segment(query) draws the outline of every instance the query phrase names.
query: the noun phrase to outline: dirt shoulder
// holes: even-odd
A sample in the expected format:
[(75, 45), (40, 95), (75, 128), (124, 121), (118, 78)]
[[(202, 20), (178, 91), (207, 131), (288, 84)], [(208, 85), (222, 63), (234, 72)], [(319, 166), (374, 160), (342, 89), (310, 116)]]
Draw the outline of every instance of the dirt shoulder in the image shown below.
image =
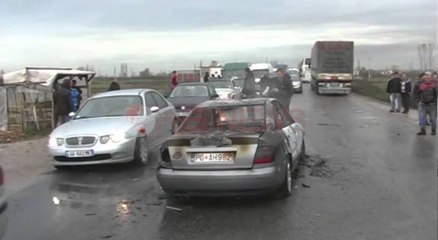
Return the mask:
[(48, 137), (42, 138), (6, 144), (0, 144), (0, 161), (4, 170), (5, 176), (5, 182), (6, 192), (8, 195), (18, 191), (32, 184), (32, 182), (36, 181), (37, 177), (44, 173), (48, 172), (54, 169), (50, 163), (51, 160), (48, 154), (46, 146)]

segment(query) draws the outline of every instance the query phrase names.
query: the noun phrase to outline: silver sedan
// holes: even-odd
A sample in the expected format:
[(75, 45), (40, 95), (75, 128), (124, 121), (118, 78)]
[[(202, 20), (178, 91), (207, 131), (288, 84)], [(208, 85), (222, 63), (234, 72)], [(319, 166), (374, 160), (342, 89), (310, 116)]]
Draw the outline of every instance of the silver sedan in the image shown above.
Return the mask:
[(304, 132), (302, 126), (293, 119), (286, 108), (276, 99), (268, 98), (258, 98), (238, 101), (234, 100), (210, 101), (198, 105), (190, 114), (182, 124), (175, 135), (171, 136), (162, 147), (160, 165), (158, 171), (158, 180), (164, 191), (171, 195), (241, 195), (279, 191), (284, 196), (289, 196), (292, 192), (292, 172), (296, 169), (298, 162), (305, 155)]
[(175, 107), (158, 92), (150, 89), (129, 89), (102, 93), (89, 98), (70, 121), (54, 129), (50, 136), (48, 146), (49, 152), (53, 157), (53, 165), (57, 168), (75, 165), (85, 165), (119, 163), (134, 161), (138, 164), (143, 165), (147, 164), (150, 151), (159, 146), (172, 134), (175, 115)]

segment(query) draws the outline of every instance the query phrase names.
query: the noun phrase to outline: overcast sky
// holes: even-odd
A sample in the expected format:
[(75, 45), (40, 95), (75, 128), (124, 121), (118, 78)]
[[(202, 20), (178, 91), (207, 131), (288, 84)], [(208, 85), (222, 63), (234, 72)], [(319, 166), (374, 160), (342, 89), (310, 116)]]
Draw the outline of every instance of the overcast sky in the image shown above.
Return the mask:
[(46, 66), (75, 67), (87, 64), (93, 65), (103, 73), (111, 74), (114, 66), (124, 62), (136, 72), (148, 67), (153, 71), (180, 69), (191, 69), (201, 61), (207, 65), (212, 59), (223, 63), (235, 61), (264, 62), (266, 58), (294, 65), (303, 57), (309, 57), (311, 47), (316, 40), (351, 40), (355, 41), (356, 61), (361, 59), (361, 65), (366, 67), (370, 64), (372, 68), (382, 68), (395, 64), (406, 68), (411, 64), (415, 67), (419, 66), (417, 45), (423, 43), (436, 43), (436, 5), (434, 0), (360, 0), (315, 0), (311, 1), (289, 0), (223, 0), (219, 1), (207, 0), (161, 0), (157, 1), (141, 0), (0, 0), (0, 68), (9, 71), (20, 69), (26, 66)]

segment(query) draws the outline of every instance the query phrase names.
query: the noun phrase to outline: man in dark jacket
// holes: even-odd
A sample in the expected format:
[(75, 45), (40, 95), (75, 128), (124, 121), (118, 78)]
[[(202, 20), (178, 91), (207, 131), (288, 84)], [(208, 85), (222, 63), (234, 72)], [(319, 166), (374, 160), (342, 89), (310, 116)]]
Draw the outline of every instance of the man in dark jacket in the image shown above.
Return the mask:
[(244, 98), (251, 98), (256, 96), (255, 85), (255, 78), (253, 73), (248, 66), (246, 69), (245, 67), (245, 73), (246, 75), (244, 81), (242, 92), (244, 96)]
[(431, 131), (431, 135), (436, 135), (437, 115), (437, 98), (438, 100), (437, 91), (437, 84), (430, 73), (422, 74), (422, 80), (415, 88), (414, 94), (416, 99), (418, 103), (418, 107), (420, 126), (421, 128), (417, 135), (426, 135), (426, 126), (429, 120), (432, 129)]
[(397, 71), (392, 74), (392, 79), (388, 82), (386, 91), (390, 98), (391, 106), (390, 112), (400, 112), (401, 98), (401, 80)]
[(53, 95), (54, 111), (55, 116), (54, 114), (55, 125), (57, 126), (62, 124), (70, 120), (69, 113), (73, 111), (71, 102), (70, 87), (70, 80), (66, 78), (63, 82), (61, 87), (55, 91)]
[(280, 86), (279, 91), (278, 98), (283, 104), (287, 109), (289, 109), (290, 103), (291, 98), (293, 94), (292, 85), (292, 81), (290, 75), (284, 72), (284, 69), (280, 68), (279, 68), (276, 73), (277, 77), (279, 80)]
[(402, 78), (401, 89), (401, 94), (402, 104), (404, 109), (403, 113), (406, 114), (408, 114), (410, 107), (410, 94), (412, 90), (412, 86), (411, 81), (405, 74), (402, 74), (401, 80)]
[(114, 79), (111, 83), (109, 87), (108, 91), (120, 90), (121, 89), (119, 84), (117, 80), (118, 79)]

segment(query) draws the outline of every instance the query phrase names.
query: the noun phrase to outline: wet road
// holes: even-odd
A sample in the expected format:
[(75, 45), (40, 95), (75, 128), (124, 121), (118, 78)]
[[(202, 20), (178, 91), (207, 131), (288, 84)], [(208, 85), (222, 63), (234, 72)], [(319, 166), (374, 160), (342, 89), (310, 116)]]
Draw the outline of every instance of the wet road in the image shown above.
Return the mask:
[[(198, 199), (187, 202), (176, 202), (165, 199), (156, 181), (154, 165), (141, 169), (124, 165), (79, 168), (45, 174), (29, 187), (11, 195), (9, 199), (9, 210), (10, 220), (5, 239), (188, 239), (343, 239), (385, 239), (428, 240), (437, 238), (437, 138), (430, 136), (416, 137), (417, 125), (415, 120), (400, 114), (390, 114), (381, 104), (353, 95), (347, 97), (319, 96), (312, 93), (306, 85), (304, 93), (295, 95), (292, 100), (293, 115), (304, 123), (307, 132), (306, 141), (309, 156), (298, 175), (293, 195), (286, 199), (257, 198), (245, 199)], [(181, 211), (171, 210), (168, 206), (175, 207)]]

